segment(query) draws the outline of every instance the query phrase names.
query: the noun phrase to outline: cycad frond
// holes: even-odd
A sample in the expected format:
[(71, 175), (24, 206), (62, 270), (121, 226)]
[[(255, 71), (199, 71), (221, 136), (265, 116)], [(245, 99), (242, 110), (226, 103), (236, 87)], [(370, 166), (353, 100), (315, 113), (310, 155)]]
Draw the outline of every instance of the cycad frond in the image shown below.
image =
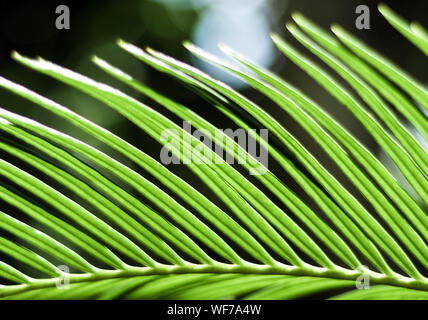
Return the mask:
[[(206, 198), (193, 181), (185, 181), (160, 162), (119, 137), (69, 109), (22, 86), (0, 77), (1, 86), (59, 116), (109, 147), (133, 165), (127, 165), (101, 150), (58, 130), (4, 109), (0, 109), (1, 150), (43, 174), (51, 184), (5, 160), (0, 160), (0, 175), (5, 178), (0, 188), (0, 198), (23, 214), (18, 218), (0, 211), (0, 252), (11, 259), (0, 262), (0, 277), (7, 283), (0, 287), (0, 297), (4, 299), (277, 299), (297, 299), (320, 294), (337, 299), (428, 299), (428, 216), (428, 152), (394, 113), (389, 103), (427, 139), (428, 121), (424, 111), (428, 110), (428, 92), (423, 85), (338, 26), (331, 27), (339, 40), (321, 29), (300, 14), (293, 17), (298, 26), (288, 23), (287, 28), (295, 38), (347, 82), (354, 92), (344, 87), (324, 69), (273, 33), (272, 40), (288, 58), (307, 73), (356, 117), (395, 164), (421, 199), (413, 199), (383, 164), (331, 115), (304, 93), (271, 72), (260, 67), (226, 46), (220, 46), (242, 69), (223, 61), (186, 42), (184, 46), (195, 55), (235, 75), (274, 102), (312, 136), (374, 210), (369, 209), (313, 156), (288, 130), (261, 107), (230, 87), (195, 68), (152, 49), (144, 50), (120, 40), (119, 46), (148, 65), (174, 78), (201, 96), (249, 134), (307, 194), (315, 205), (307, 204), (273, 172), (229, 136), (186, 106), (151, 89), (101, 58), (93, 57), (93, 62), (110, 75), (144, 95), (151, 101), (146, 104), (112, 87), (42, 59), (31, 59), (14, 52), (16, 61), (92, 96), (128, 119), (182, 162), (215, 197), (216, 201)], [(428, 47), (426, 33), (419, 24), (409, 25), (384, 5), (379, 9), (394, 27), (425, 53)], [(150, 107), (153, 102), (195, 128), (216, 137), (215, 144), (240, 166), (232, 166), (216, 152), (164, 115)], [(179, 140), (189, 144), (172, 144), (161, 135), (167, 130), (174, 130)], [(356, 279), (363, 275), (370, 279), (370, 290), (357, 290)], [(254, 125), (268, 129), (271, 144), (250, 127)], [(66, 266), (73, 271), (66, 273), (59, 266)], [(398, 91), (390, 80), (403, 90)], [(62, 281), (69, 281), (65, 290)]]

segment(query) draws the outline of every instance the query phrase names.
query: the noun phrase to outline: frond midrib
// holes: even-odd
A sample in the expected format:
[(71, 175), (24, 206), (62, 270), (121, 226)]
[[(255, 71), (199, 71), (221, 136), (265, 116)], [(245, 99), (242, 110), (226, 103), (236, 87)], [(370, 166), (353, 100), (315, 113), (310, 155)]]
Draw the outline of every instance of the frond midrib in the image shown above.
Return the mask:
[[(303, 267), (296, 267), (278, 263), (276, 266), (261, 265), (246, 263), (242, 265), (217, 263), (213, 265), (193, 264), (188, 264), (181, 266), (177, 266), (160, 264), (155, 267), (137, 267), (129, 266), (125, 269), (119, 270), (112, 270), (100, 269), (95, 273), (71, 274), (68, 277), (70, 283), (78, 283), (120, 278), (126, 278), (153, 275), (204, 274), (202, 273), (225, 274), (242, 274), (265, 275), (281, 275), (324, 278), (354, 281), (363, 273), (368, 274), (370, 278), (370, 284), (379, 285), (387, 285), (424, 291), (428, 292), (428, 279), (423, 279), (417, 280), (396, 274), (396, 276), (389, 276), (369, 270), (364, 271), (347, 269), (340, 267), (333, 269), (321, 268), (308, 265)], [(54, 287), (61, 278), (40, 279), (35, 279), (28, 283), (0, 287), (0, 298), (19, 293), (42, 288)]]

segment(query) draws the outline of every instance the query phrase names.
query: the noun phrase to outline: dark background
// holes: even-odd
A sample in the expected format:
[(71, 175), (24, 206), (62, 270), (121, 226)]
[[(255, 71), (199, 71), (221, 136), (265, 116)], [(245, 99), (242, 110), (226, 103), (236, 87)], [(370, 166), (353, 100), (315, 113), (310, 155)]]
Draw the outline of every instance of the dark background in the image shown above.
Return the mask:
[[(161, 146), (144, 134), (130, 122), (97, 101), (62, 84), (18, 64), (9, 57), (12, 50), (31, 57), (38, 56), (87, 75), (99, 81), (105, 82), (142, 100), (146, 99), (108, 76), (90, 62), (91, 55), (96, 54), (162, 93), (187, 105), (220, 128), (235, 128), (233, 124), (193, 93), (171, 79), (147, 67), (115, 45), (116, 39), (121, 38), (142, 47), (149, 46), (192, 64), (196, 62), (180, 44), (185, 40), (192, 40), (196, 29), (211, 1), (193, 1), (196, 5), (191, 6), (184, 1), (150, 0), (96, 1), (4, 1), (0, 2), (0, 75), (21, 84), (66, 106), (118, 135), (157, 159)], [(260, 6), (268, 18), (269, 29), (278, 33), (306, 54), (311, 55), (297, 43), (285, 29), (285, 22), (291, 20), (290, 14), (297, 10), (324, 28), (328, 28), (333, 23), (338, 23), (424, 83), (428, 80), (426, 57), (390, 26), (377, 10), (378, 1), (366, 1), (266, 0)], [(271, 63), (266, 66), (302, 90), (326, 109), (377, 155), (382, 156), (376, 144), (357, 120), (303, 72), (274, 49)], [(59, 118), (24, 100), (0, 88), (0, 106), (66, 132), (104, 150), (104, 146)], [(240, 91), (267, 110), (290, 131), (330, 170), (353, 192), (355, 192), (331, 160), (326, 157), (315, 142), (289, 117), (258, 93), (246, 87), (237, 87)], [(398, 1), (383, 1), (407, 20), (417, 20), (427, 27), (428, 1)], [(61, 4), (69, 5), (71, 15), (71, 30), (57, 30), (55, 26), (55, 7)], [(371, 30), (356, 30), (355, 25), (355, 8), (361, 4), (369, 5)], [(210, 198), (217, 201), (183, 166), (176, 166), (170, 170), (188, 179)], [(302, 198), (306, 197), (292, 181), (272, 163), (271, 169), (299, 194)], [(20, 167), (31, 172), (35, 172), (21, 163)], [(149, 104), (154, 108), (163, 111), (156, 104)], [(242, 0), (243, 11), (246, 5)], [(255, 48), (260, 44), (254, 41)], [(121, 158), (128, 165), (133, 165)], [(9, 159), (5, 154), (0, 156)], [(215, 33), (215, 28), (209, 32)]]

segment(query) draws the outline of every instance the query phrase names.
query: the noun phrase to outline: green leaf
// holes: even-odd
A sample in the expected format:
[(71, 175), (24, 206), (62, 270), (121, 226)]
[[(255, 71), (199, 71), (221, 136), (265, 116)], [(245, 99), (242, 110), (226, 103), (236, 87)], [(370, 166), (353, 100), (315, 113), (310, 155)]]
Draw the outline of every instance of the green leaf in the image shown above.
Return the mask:
[(339, 39), (355, 53), (382, 73), (408, 94), (412, 98), (419, 103), (421, 107), (428, 111), (428, 93), (426, 88), (422, 84), (409, 74), (399, 68), (386, 58), (380, 54), (369, 48), (369, 47), (346, 31), (341, 27), (337, 25), (333, 25), (332, 30)]
[[(0, 198), (6, 205), (0, 213), (0, 284), (0, 299), (300, 299), (321, 296), (336, 299), (428, 299), (428, 220), (426, 208), (416, 202), (378, 159), (331, 115), (301, 91), (271, 72), (260, 67), (224, 45), (220, 48), (240, 64), (238, 68), (186, 42), (185, 46), (195, 55), (235, 75), (276, 104), (280, 112), (286, 112), (314, 139), (345, 175), (370, 207), (349, 190), (271, 114), (236, 90), (189, 65), (149, 48), (145, 51), (120, 39), (120, 47), (159, 72), (169, 75), (200, 96), (247, 133), (280, 166), (274, 171), (225, 132), (187, 106), (137, 81), (129, 74), (95, 56), (91, 60), (108, 74), (148, 98), (146, 104), (108, 85), (40, 58), (32, 59), (13, 53), (13, 58), (24, 65), (87, 94), (125, 117), (173, 155), (193, 174), (194, 181), (181, 179), (159, 160), (151, 157), (120, 137), (62, 105), (0, 76), (0, 86), (60, 117), (95, 139), (97, 147), (25, 116), (0, 108), (0, 150), (9, 157), (0, 160)], [(292, 16), (305, 33), (292, 24), (286, 25), (293, 36), (348, 83), (352, 91), (339, 84), (329, 73), (274, 34), (271, 38), (282, 52), (350, 110), (393, 161), (418, 194), (424, 204), (428, 204), (428, 152), (406, 128), (383, 99), (387, 99), (423, 136), (428, 137), (428, 120), (418, 106), (428, 110), (428, 93), (423, 85), (337, 26), (332, 30), (352, 52), (333, 37), (298, 13)], [(409, 24), (382, 4), (380, 11), (396, 29), (427, 54), (427, 32), (417, 23)], [(214, 136), (215, 151), (163, 114), (165, 110), (180, 120), (190, 122), (192, 127)], [(174, 130), (177, 138), (189, 144), (171, 143), (162, 136), (167, 130)], [(286, 174), (305, 192), (305, 198), (281, 178)], [(211, 201), (199, 190), (201, 183), (216, 199)], [(269, 130), (268, 138), (256, 132), (253, 127)], [(369, 280), (361, 290), (356, 285), (363, 279)], [(386, 78), (392, 80), (405, 94), (396, 89)], [(104, 150), (116, 150), (113, 155)]]
[(428, 56), (428, 39), (426, 36), (426, 31), (420, 25), (416, 25), (416, 31), (410, 26), (408, 22), (407, 22), (387, 6), (384, 4), (379, 4), (379, 10), (392, 26), (398, 30), (401, 34), (411, 41), (411, 42)]

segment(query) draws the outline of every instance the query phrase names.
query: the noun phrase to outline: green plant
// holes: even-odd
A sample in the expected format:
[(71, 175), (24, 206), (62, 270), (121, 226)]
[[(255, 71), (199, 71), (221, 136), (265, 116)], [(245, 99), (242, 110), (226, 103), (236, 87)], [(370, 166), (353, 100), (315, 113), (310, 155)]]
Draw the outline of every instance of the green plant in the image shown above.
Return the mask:
[[(428, 111), (428, 92), (421, 84), (338, 26), (331, 28), (341, 42), (297, 13), (293, 17), (298, 26), (288, 22), (287, 28), (300, 42), (342, 77), (369, 107), (369, 112), (350, 91), (335, 80), (322, 68), (275, 35), (271, 37), (281, 51), (352, 112), (392, 160), (419, 196), (421, 203), (411, 197), (383, 165), (343, 127), (306, 95), (272, 73), (257, 66), (223, 45), (222, 49), (249, 71), (243, 71), (216, 58), (188, 43), (184, 45), (196, 55), (234, 74), (271, 99), (312, 135), (375, 210), (374, 216), (316, 160), (292, 135), (261, 108), (229, 87), (194, 68), (151, 49), (145, 51), (119, 40), (119, 46), (152, 67), (172, 76), (202, 96), (241, 127), (248, 130), (254, 122), (266, 129), (276, 140), (268, 146), (270, 154), (313, 200), (319, 209), (315, 211), (269, 171), (253, 177), (289, 209), (290, 214), (283, 210), (242, 173), (225, 162), (213, 164), (187, 164), (188, 168), (219, 198), (225, 210), (207, 199), (192, 185), (176, 176), (161, 164), (117, 136), (55, 102), (1, 77), (0, 85), (67, 120), (118, 152), (151, 175), (162, 187), (151, 182), (127, 166), (84, 142), (4, 109), (0, 109), (1, 149), (33, 167), (76, 195), (76, 201), (32, 175), (4, 160), (0, 160), (0, 174), (32, 195), (31, 199), (0, 184), (0, 197), (50, 233), (45, 233), (5, 213), (0, 213), (0, 226), (9, 236), (0, 237), (0, 252), (13, 258), (18, 267), (0, 261), (0, 276), (11, 283), (0, 287), (0, 297), (7, 299), (78, 299), (93, 298), (160, 299), (218, 299), (225, 298), (268, 299), (293, 299), (318, 294), (340, 299), (427, 299), (428, 237), (428, 219), (425, 209), (428, 202), (428, 153), (394, 114), (385, 99), (428, 140), (428, 121), (422, 110)], [(80, 90), (103, 102), (127, 118), (160, 143), (167, 144), (159, 138), (165, 129), (175, 128), (183, 138), (189, 135), (169, 119), (146, 105), (113, 88), (39, 58), (35, 60), (13, 53), (13, 58), (23, 64)], [(196, 128), (218, 133), (218, 129), (186, 107), (156, 92), (99, 58), (94, 56), (93, 62), (114, 77), (135, 89)], [(426, 54), (428, 50), (428, 36), (419, 24), (409, 25), (384, 5), (379, 8), (389, 22)], [(237, 144), (223, 134), (222, 144), (234, 143), (235, 159), (251, 157)], [(355, 280), (364, 273), (370, 278), (370, 290), (357, 290)], [(34, 280), (17, 269), (23, 265), (42, 274)], [(57, 263), (74, 269), (70, 275), (58, 273)], [(57, 288), (57, 283), (66, 276), (70, 282), (68, 289)], [(171, 152), (184, 161), (187, 156), (171, 145)], [(265, 147), (266, 142), (253, 132), (253, 137)], [(192, 146), (202, 146), (200, 141), (190, 137)], [(206, 146), (203, 153), (216, 157)], [(41, 208), (40, 200), (48, 204), (50, 209)], [(252, 167), (244, 161), (242, 167), (248, 171)], [(131, 186), (139, 196), (127, 192)], [(89, 207), (102, 214), (96, 216)]]

